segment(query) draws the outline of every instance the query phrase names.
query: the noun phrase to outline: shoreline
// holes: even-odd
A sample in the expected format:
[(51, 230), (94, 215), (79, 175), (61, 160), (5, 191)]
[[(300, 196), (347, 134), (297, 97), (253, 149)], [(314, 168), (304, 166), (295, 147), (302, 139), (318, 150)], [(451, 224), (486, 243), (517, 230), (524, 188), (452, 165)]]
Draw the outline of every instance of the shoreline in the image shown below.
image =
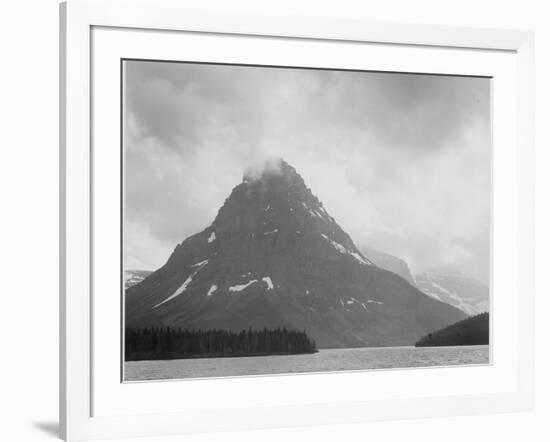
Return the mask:
[(255, 357), (306, 355), (313, 355), (323, 351), (361, 350), (379, 350), (386, 349), (390, 350), (409, 349), (451, 348), (482, 347), (490, 347), (490, 344), (480, 344), (478, 345), (461, 345), (439, 346), (418, 346), (412, 345), (404, 346), (356, 347), (348, 347), (338, 348), (340, 347), (323, 348), (317, 349), (313, 352), (303, 352), (295, 353), (283, 352), (264, 354), (263, 353), (249, 354), (221, 355), (201, 355), (181, 357), (177, 356), (168, 358), (136, 359), (124, 360), (123, 363), (142, 362), (167, 361), (182, 360), (207, 359), (219, 359)]
[(202, 354), (190, 356), (186, 356), (176, 355), (173, 357), (152, 358), (125, 359), (124, 362), (162, 361), (178, 360), (195, 359), (209, 359), (232, 358), (254, 357), (269, 356), (286, 356), (299, 355), (314, 354), (319, 352), (319, 348), (313, 352), (287, 352), (265, 353), (236, 354)]

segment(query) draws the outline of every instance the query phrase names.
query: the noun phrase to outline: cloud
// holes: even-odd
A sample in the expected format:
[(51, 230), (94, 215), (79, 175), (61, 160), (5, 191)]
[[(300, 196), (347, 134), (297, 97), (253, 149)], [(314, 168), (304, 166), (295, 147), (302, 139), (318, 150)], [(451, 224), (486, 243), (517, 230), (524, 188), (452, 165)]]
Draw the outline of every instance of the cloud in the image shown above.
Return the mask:
[(126, 62), (125, 162), (126, 218), (137, 233), (128, 242), (150, 241), (154, 251), (133, 251), (158, 258), (140, 257), (143, 262), (150, 261), (152, 267), (160, 266), (177, 243), (208, 226), (233, 187), (240, 182), (245, 169), (253, 170), (267, 158), (283, 158), (294, 166), (328, 210), (359, 245), (365, 244), (407, 259), (415, 271), (442, 266), (488, 280), (488, 239), (490, 188), (490, 80), (482, 78), (226, 66), (149, 62)]
[(269, 156), (264, 158), (258, 158), (251, 162), (244, 172), (244, 178), (248, 180), (252, 181), (260, 179), (264, 175), (277, 175), (281, 174), (282, 170), (282, 157), (271, 157)]

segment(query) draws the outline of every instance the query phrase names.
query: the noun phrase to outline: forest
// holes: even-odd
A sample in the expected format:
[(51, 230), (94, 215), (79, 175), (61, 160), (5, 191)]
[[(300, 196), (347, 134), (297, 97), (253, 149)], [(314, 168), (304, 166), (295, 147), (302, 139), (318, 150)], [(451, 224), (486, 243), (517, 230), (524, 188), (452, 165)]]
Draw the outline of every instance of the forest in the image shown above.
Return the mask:
[(251, 328), (237, 332), (213, 329), (209, 330), (186, 330), (164, 327), (158, 328), (126, 329), (125, 338), (125, 361), (150, 360), (161, 360), (191, 358), (254, 356), (312, 353), (317, 351), (315, 341), (308, 336), (304, 331), (289, 330), (285, 328), (255, 330)]
[(417, 347), (442, 346), (479, 345), (489, 345), (489, 313), (482, 313), (477, 315), (470, 317), (450, 325), (444, 328), (429, 334), (421, 338), (415, 345)]

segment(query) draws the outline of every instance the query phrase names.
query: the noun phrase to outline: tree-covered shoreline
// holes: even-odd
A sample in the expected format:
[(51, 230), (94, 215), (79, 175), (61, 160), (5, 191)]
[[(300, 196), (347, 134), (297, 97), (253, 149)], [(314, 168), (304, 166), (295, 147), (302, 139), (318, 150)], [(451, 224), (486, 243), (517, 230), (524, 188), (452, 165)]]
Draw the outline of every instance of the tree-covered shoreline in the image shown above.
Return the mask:
[(416, 342), (415, 347), (444, 346), (484, 345), (489, 345), (489, 313), (481, 313), (450, 325), (444, 328), (428, 334)]
[(304, 331), (289, 330), (285, 328), (255, 330), (251, 328), (237, 332), (216, 329), (204, 330), (195, 330), (173, 329), (169, 327), (126, 329), (125, 336), (125, 361), (182, 359), (191, 358), (232, 357), (278, 355), (313, 353), (317, 351), (315, 341), (308, 336)]

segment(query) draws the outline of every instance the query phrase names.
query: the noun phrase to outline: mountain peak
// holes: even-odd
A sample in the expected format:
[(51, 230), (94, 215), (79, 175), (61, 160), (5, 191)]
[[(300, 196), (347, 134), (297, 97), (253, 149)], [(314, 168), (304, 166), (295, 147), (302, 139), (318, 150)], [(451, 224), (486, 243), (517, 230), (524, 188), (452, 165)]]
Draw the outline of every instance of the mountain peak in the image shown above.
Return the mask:
[[(220, 233), (228, 230), (246, 236), (253, 236), (277, 229), (279, 231), (314, 231), (332, 236), (334, 232), (342, 230), (336, 224), (334, 219), (327, 213), (319, 199), (313, 194), (295, 168), (281, 158), (274, 158), (262, 162), (260, 165), (248, 168), (243, 175), (243, 181), (234, 188), (219, 211), (213, 224)], [(347, 243), (352, 242), (347, 235), (342, 235)]]
[(246, 168), (246, 169), (243, 175), (243, 183), (252, 183), (257, 181), (273, 179), (278, 177), (287, 179), (299, 177), (299, 176), (295, 169), (281, 157), (271, 157)]
[(274, 158), (246, 170), (242, 182), (236, 185), (220, 209), (213, 223), (177, 246), (165, 265), (138, 284), (128, 288), (126, 299), (126, 327), (138, 327), (167, 325), (189, 329), (225, 329), (237, 331), (249, 328), (303, 327), (321, 346), (332, 347), (367, 345), (407, 345), (430, 331), (466, 316), (461, 311), (430, 298), (393, 273), (382, 271), (361, 254), (350, 237), (337, 223), (307, 186), (296, 170), (281, 158)]

